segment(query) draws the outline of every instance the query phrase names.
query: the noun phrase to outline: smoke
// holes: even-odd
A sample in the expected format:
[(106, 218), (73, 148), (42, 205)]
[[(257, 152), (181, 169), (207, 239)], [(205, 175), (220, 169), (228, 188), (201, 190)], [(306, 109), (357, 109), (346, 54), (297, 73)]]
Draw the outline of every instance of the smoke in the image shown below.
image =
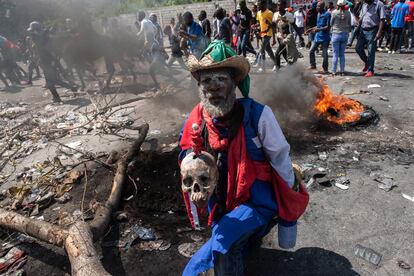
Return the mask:
[(295, 64), (284, 68), (276, 73), (272, 74), (256, 75), (252, 77), (251, 97), (258, 101), (271, 107), (280, 123), (285, 126), (294, 125), (313, 121), (313, 107), (317, 95), (321, 88), (319, 80), (310, 72), (305, 69), (303, 65)]
[[(20, 30), (23, 36), (30, 20), (37, 20), (42, 22), (57, 29), (57, 35), (52, 41), (54, 42), (52, 52), (65, 48), (65, 54), (59, 53), (64, 63), (72, 67), (76, 65), (89, 66), (96, 66), (96, 61), (102, 61), (104, 56), (116, 63), (118, 73), (120, 66), (124, 72), (146, 72), (150, 67), (141, 59), (142, 55), (137, 58), (137, 53), (143, 49), (142, 41), (137, 41), (135, 26), (128, 26), (121, 20), (110, 19), (106, 22), (107, 32), (102, 33), (103, 21), (96, 18), (92, 11), (103, 7), (110, 7), (111, 0), (96, 0), (92, 1), (82, 0), (21, 0), (14, 10), (22, 12), (20, 17), (25, 23), (21, 25)], [(252, 74), (251, 89), (251, 97), (259, 102), (269, 105), (275, 113), (280, 123), (287, 126), (296, 123), (313, 121), (313, 106), (317, 94), (320, 89), (319, 81), (300, 64), (285, 67), (280, 72), (257, 75)], [(160, 70), (156, 70), (162, 84), (175, 86), (178, 92), (175, 96), (175, 100), (167, 102), (173, 108), (179, 108), (185, 112), (190, 111), (194, 104), (199, 101), (197, 87), (194, 81), (189, 81), (188, 72), (182, 77), (180, 73), (168, 72), (161, 74)], [(81, 34), (75, 37), (59, 37), (59, 31), (65, 27), (65, 18), (71, 18), (74, 26)], [(151, 79), (146, 75), (138, 74), (138, 83), (151, 83)], [(91, 21), (97, 21), (93, 29), (88, 27)]]
[[(260, 74), (251, 74), (251, 90), (250, 97), (260, 103), (270, 106), (277, 118), (283, 128), (294, 128), (300, 126), (305, 126), (314, 122), (314, 118), (313, 107), (317, 96), (321, 88), (320, 80), (308, 71), (300, 64), (295, 65), (288, 66), (276, 73)], [(162, 98), (158, 100), (158, 103), (165, 108), (177, 108), (183, 113), (188, 113), (200, 101), (198, 87), (195, 80), (190, 80), (188, 73), (176, 75), (176, 81), (168, 82), (171, 97)], [(240, 98), (240, 92), (237, 92)]]

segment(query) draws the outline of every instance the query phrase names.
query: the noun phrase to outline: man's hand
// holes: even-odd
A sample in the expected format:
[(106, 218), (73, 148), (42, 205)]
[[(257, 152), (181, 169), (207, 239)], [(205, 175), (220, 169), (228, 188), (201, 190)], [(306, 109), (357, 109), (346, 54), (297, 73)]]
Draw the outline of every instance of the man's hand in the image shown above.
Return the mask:
[(189, 34), (187, 32), (180, 30), (179, 33), (180, 36), (184, 38), (188, 38), (189, 36)]
[(378, 31), (375, 37), (375, 40), (379, 40), (380, 39), (382, 34), (379, 32)]

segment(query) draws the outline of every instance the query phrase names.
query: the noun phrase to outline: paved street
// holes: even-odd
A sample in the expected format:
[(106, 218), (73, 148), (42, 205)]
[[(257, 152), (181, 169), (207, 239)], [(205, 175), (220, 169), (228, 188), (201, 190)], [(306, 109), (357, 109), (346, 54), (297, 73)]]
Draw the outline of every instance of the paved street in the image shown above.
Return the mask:
[[(272, 231), (265, 239), (261, 249), (257, 249), (250, 259), (248, 275), (413, 275), (413, 271), (400, 268), (397, 261), (403, 261), (414, 267), (414, 202), (404, 198), (402, 193), (414, 197), (414, 54), (394, 54), (378, 53), (376, 76), (365, 79), (359, 72), (363, 66), (353, 49), (347, 49), (347, 75), (342, 77), (323, 76), (332, 91), (357, 100), (377, 111), (381, 119), (376, 125), (344, 130), (319, 128), (312, 114), (311, 104), (315, 96), (310, 88), (304, 86), (304, 80), (298, 73), (308, 66), (307, 50), (302, 50), (305, 57), (292, 68), (282, 67), (281, 72), (259, 74), (252, 69), (252, 97), (271, 106), (280, 122), (290, 144), (294, 162), (306, 167), (324, 168), (330, 184), (324, 185), (315, 182), (310, 187), (311, 201), (307, 211), (299, 223), (298, 243), (295, 249), (287, 253), (277, 249), (277, 238)], [(144, 146), (146, 151), (161, 149), (175, 142), (186, 115), (197, 101), (198, 93), (188, 74), (175, 68), (174, 73), (175, 82), (163, 77), (161, 90), (152, 90), (148, 75), (140, 75), (138, 86), (109, 92), (105, 96), (121, 104), (131, 99), (126, 105), (135, 109), (133, 115), (137, 124), (148, 121), (151, 133)], [(134, 249), (127, 253), (120, 253), (119, 260), (109, 260), (109, 255), (104, 255), (107, 269), (115, 274), (141, 275), (179, 275), (187, 260), (176, 252), (178, 245), (189, 237), (170, 237), (173, 241), (170, 250), (163, 252), (145, 252)], [(44, 112), (51, 99), (49, 93), (42, 88), (43, 80), (37, 80), (32, 87), (20, 86), (9, 91), (0, 91), (0, 102), (27, 103), (31, 113)], [(39, 275), (43, 273), (58, 275), (68, 271), (68, 263), (63, 259), (64, 252), (54, 251), (56, 263), (41, 256), (30, 257), (25, 268), (28, 275)], [(59, 89), (64, 103), (51, 109), (56, 117), (70, 111), (83, 112), (93, 109), (97, 94), (82, 92), (75, 97), (69, 92)], [(92, 135), (79, 136), (74, 135), (57, 140), (66, 143), (82, 140), (85, 147), (92, 151), (110, 150), (125, 147), (127, 142), (110, 135), (96, 136)], [(16, 162), (17, 170), (54, 156), (56, 147), (50, 146)], [(370, 248), (382, 255), (382, 259), (378, 266), (356, 257), (352, 249), (358, 244)], [(163, 225), (155, 215), (166, 216), (166, 211), (153, 210), (154, 227), (167, 237), (175, 235), (176, 229), (170, 229), (167, 223)], [(378, 187), (377, 175), (390, 175), (397, 186), (388, 192)], [(181, 209), (169, 217), (176, 220), (173, 226), (188, 226)], [(349, 190), (343, 190), (332, 184), (342, 177), (348, 180)], [(179, 185), (174, 177), (169, 179), (174, 192), (179, 197)], [(16, 185), (16, 181), (12, 179), (3, 185), (1, 190)], [(160, 178), (155, 170), (147, 173), (155, 179)], [(5, 172), (11, 172), (13, 168), (7, 165)], [(177, 171), (176, 164), (171, 160), (171, 166)], [(321, 57), (317, 57), (317, 64), (321, 65)], [(122, 269), (115, 268), (114, 263), (121, 265)], [(135, 265), (139, 258), (139, 270)], [(145, 219), (150, 227), (151, 220)], [(377, 84), (377, 88), (371, 88), (373, 84)], [(51, 251), (43, 248), (41, 252)]]

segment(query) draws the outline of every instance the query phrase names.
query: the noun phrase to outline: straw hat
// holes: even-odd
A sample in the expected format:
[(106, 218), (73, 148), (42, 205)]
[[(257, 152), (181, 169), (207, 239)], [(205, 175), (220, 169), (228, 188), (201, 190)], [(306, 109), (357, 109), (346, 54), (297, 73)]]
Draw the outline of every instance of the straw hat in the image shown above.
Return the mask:
[(249, 98), (250, 86), (250, 78), (248, 74), (250, 70), (250, 65), (247, 59), (238, 55), (232, 48), (221, 40), (214, 40), (201, 55), (200, 61), (194, 56), (189, 56), (187, 63), (189, 70), (195, 79), (199, 81), (200, 80), (200, 76), (199, 72), (204, 70), (226, 68), (233, 69), (234, 73), (232, 76), (236, 85), (239, 89), (245, 98)]
[(250, 65), (247, 59), (241, 56), (236, 56), (238, 55), (228, 57), (220, 61), (215, 61), (211, 54), (205, 54), (199, 61), (195, 56), (191, 55), (189, 57), (187, 63), (189, 70), (195, 79), (199, 81), (200, 77), (199, 72), (204, 70), (224, 68), (230, 68), (235, 70), (234, 79), (236, 85), (240, 84), (248, 75), (250, 70)]

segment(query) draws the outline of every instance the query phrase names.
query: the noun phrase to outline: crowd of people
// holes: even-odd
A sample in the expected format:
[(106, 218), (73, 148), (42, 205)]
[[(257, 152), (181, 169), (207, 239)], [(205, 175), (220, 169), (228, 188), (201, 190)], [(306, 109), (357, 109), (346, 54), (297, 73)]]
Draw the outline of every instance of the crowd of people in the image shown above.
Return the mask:
[[(309, 69), (317, 69), (315, 53), (321, 51), (323, 60), (321, 73), (330, 73), (334, 75), (345, 75), (345, 49), (351, 47), (356, 39), (355, 51), (363, 61), (363, 71), (366, 77), (374, 76), (375, 66), (375, 55), (377, 51), (386, 51), (390, 54), (413, 50), (414, 0), (405, 4), (405, 0), (390, 2), (378, 0), (338, 0), (335, 6), (333, 2), (315, 1), (308, 5), (295, 5), (295, 7), (287, 7), (287, 2), (283, 0), (269, 4), (269, 1), (260, 0), (249, 7), (245, 0), (239, 2), (236, 10), (228, 12), (219, 7), (213, 15), (213, 21), (209, 21), (206, 11), (201, 11), (197, 23), (189, 11), (184, 14), (186, 30), (181, 30), (178, 35), (190, 42), (181, 44), (185, 47), (189, 46), (189, 52), (199, 57), (211, 40), (218, 39), (222, 40), (229, 45), (240, 55), (245, 56), (249, 53), (255, 56), (253, 66), (258, 66), (258, 72), (263, 72), (266, 68), (266, 56), (268, 56), (273, 64), (273, 71), (280, 70), (282, 55), (288, 64), (292, 64), (302, 57), (300, 50), (309, 49)], [(328, 53), (332, 46), (332, 65), (329, 66)], [(252, 45), (256, 39), (256, 48)], [(305, 35), (308, 39), (305, 44)]]
[[(160, 70), (168, 73), (172, 65), (177, 62), (183, 69), (187, 69), (186, 62), (190, 54), (199, 59), (212, 41), (221, 40), (239, 55), (250, 58), (252, 65), (259, 72), (265, 71), (269, 65), (268, 57), (275, 73), (281, 68), (281, 56), (288, 65), (295, 63), (299, 58), (303, 58), (302, 51), (309, 51), (309, 70), (317, 70), (316, 56), (319, 52), (323, 58), (320, 73), (336, 75), (346, 75), (346, 58), (345, 49), (353, 46), (356, 40), (355, 50), (362, 62), (363, 71), (366, 77), (374, 76), (375, 69), (375, 56), (377, 51), (385, 51), (392, 54), (413, 50), (414, 24), (414, 0), (395, 0), (399, 2), (386, 2), (394, 0), (338, 0), (337, 3), (320, 1), (288, 7), (286, 0), (280, 0), (276, 3), (265, 0), (259, 0), (253, 4), (244, 0), (239, 0), (235, 10), (227, 11), (220, 7), (210, 16), (204, 9), (197, 17), (188, 11), (174, 18), (165, 26), (160, 25), (156, 14), (147, 15), (143, 10), (137, 13), (134, 32), (133, 25), (123, 29), (116, 19), (102, 19), (102, 36), (112, 36), (112, 40), (99, 39), (107, 45), (115, 44), (117, 50), (129, 47), (125, 52), (116, 56), (107, 56), (111, 49), (96, 56), (103, 56), (108, 63), (107, 68), (110, 76), (107, 80), (108, 85), (116, 67), (110, 64), (118, 61), (122, 68), (122, 72), (133, 72), (133, 65), (128, 64), (131, 56), (139, 56), (150, 63), (149, 70), (154, 83), (158, 86), (156, 75)], [(63, 68), (60, 62), (63, 49), (50, 49), (50, 34), (55, 33), (57, 28), (45, 29), (40, 22), (32, 22), (27, 30), (27, 37), (15, 43), (0, 35), (0, 79), (7, 88), (11, 84), (32, 84), (33, 72), (39, 77), (43, 74), (46, 80), (45, 86), (51, 91), (55, 102), (61, 102), (56, 89), (56, 84), (76, 92), (78, 87), (68, 75), (72, 75), (72, 68)], [(60, 31), (70, 40), (81, 37), (90, 39), (91, 34), (84, 34), (86, 29), (92, 29), (92, 25), (82, 23), (77, 30), (69, 17), (63, 24), (64, 28)], [(82, 63), (82, 71), (93, 71), (93, 59)], [(27, 73), (17, 62), (19, 56), (27, 65)], [(332, 65), (329, 64), (329, 51), (332, 51)], [(164, 46), (164, 40), (169, 41), (169, 47)], [(95, 49), (92, 44), (86, 52)], [(168, 55), (165, 48), (170, 48)]]

